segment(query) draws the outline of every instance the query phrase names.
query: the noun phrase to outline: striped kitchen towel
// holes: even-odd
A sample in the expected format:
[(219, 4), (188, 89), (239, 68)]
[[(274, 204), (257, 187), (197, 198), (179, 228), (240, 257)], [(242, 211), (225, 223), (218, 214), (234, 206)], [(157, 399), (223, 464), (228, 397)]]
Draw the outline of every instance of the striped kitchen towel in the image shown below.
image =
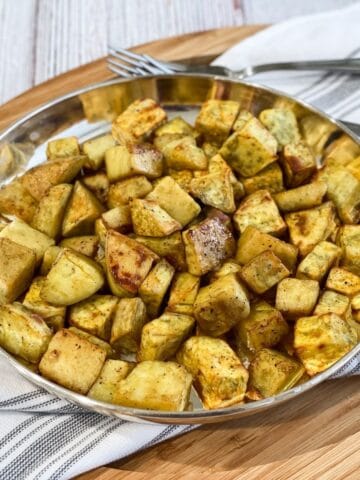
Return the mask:
[[(135, 452), (190, 430), (193, 426), (173, 426), (138, 424), (91, 413), (57, 398), (24, 380), (4, 359), (0, 357), (1, 384), (0, 391), (0, 480), (53, 480), (68, 479), (85, 471), (125, 457)], [(250, 64), (278, 61), (353, 56), (360, 55), (360, 4), (344, 10), (290, 20), (266, 30), (236, 46), (219, 58), (216, 63), (229, 66), (234, 69)], [(336, 74), (317, 74), (309, 73), (293, 74), (277, 72), (256, 77), (254, 81), (294, 94), (336, 116), (351, 121), (360, 121), (360, 90), (358, 86), (359, 78)], [(336, 376), (360, 374), (360, 354), (340, 371)]]

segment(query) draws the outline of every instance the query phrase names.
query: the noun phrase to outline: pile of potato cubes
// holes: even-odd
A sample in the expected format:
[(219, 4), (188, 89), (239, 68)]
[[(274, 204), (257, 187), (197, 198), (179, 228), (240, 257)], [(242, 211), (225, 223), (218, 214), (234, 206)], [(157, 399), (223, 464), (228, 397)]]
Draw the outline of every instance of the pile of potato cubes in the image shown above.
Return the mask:
[(47, 161), (0, 189), (0, 345), (33, 370), (61, 386), (98, 400), (136, 408), (172, 411), (190, 410), (189, 395), (193, 385), (205, 409), (216, 409), (273, 396), (303, 382), (334, 364), (356, 345), (360, 331), (360, 150), (344, 135), (331, 142), (325, 151), (323, 168), (318, 170), (307, 136), (290, 108), (263, 109), (258, 118), (234, 101), (210, 99), (203, 104), (193, 127), (179, 116), (168, 121), (166, 112), (151, 99), (136, 100), (114, 120), (111, 133), (80, 144), (75, 137), (52, 140), (47, 145)]

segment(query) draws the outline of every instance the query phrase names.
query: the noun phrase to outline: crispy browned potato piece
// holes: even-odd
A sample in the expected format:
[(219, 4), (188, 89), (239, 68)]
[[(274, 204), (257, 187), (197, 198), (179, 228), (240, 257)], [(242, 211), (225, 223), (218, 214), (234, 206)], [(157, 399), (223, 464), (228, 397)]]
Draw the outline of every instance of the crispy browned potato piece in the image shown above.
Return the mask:
[(62, 329), (57, 332), (51, 340), (47, 350), (41, 360), (39, 367), (41, 374), (50, 380), (78, 393), (86, 394), (94, 383), (100, 373), (106, 358), (106, 354), (103, 349), (84, 338), (83, 339), (67, 329)]
[(40, 275), (45, 276), (47, 275), (55, 261), (58, 256), (63, 249), (58, 246), (54, 245), (49, 247), (45, 250), (42, 262), (40, 268)]
[(253, 193), (258, 190), (268, 190), (271, 194), (275, 193), (280, 192), (284, 190), (283, 179), (283, 174), (278, 162), (274, 162), (269, 165), (255, 175), (251, 177), (247, 178), (242, 178), (242, 183), (244, 187), (246, 195)]
[(183, 345), (177, 355), (177, 359), (194, 376), (194, 385), (202, 401), (205, 408), (210, 409), (221, 408), (242, 402), (245, 394), (248, 378), (248, 373), (234, 352), (224, 340), (203, 336), (190, 337)]
[(234, 123), (232, 128), (234, 131), (237, 130), (241, 130), (248, 121), (254, 118), (255, 118), (253, 114), (247, 110), (243, 109), (241, 109)]
[(286, 182), (289, 187), (296, 187), (302, 184), (308, 180), (316, 170), (316, 162), (312, 152), (308, 146), (302, 142), (292, 143), (286, 145), (283, 150), (280, 160), (283, 166)]
[(92, 335), (85, 331), (72, 326), (70, 326), (67, 330), (72, 332), (78, 336), (86, 339), (90, 342), (97, 346), (98, 346), (104, 350), (106, 355), (106, 359), (113, 358), (118, 358), (118, 355), (108, 342), (105, 341), (93, 335)]
[(315, 307), (319, 294), (319, 282), (312, 280), (302, 280), (294, 278), (285, 278), (278, 284), (276, 295), (276, 307), (286, 318), (293, 319), (302, 316), (310, 315)]
[(181, 224), (173, 218), (155, 201), (142, 199), (133, 199), (130, 205), (132, 222), (134, 231), (139, 236), (162, 237), (167, 236), (177, 231), (181, 230)]
[(280, 214), (276, 204), (270, 194), (267, 190), (259, 190), (244, 199), (235, 213), (233, 218), (235, 225), (242, 234), (248, 226), (251, 225), (263, 232), (278, 236), (282, 235), (286, 230), (286, 225)]
[(225, 261), (219, 269), (214, 271), (210, 276), (209, 281), (209, 283), (211, 283), (229, 274), (238, 274), (241, 270), (241, 265), (231, 258), (230, 260)]
[(200, 289), (194, 304), (194, 315), (202, 331), (206, 334), (217, 337), (227, 332), (239, 321), (243, 318), (247, 317), (250, 311), (250, 307), (247, 292), (237, 278), (235, 274), (229, 274), (220, 278), (209, 285)]
[(203, 170), (207, 168), (208, 161), (202, 149), (197, 146), (194, 137), (190, 136), (186, 136), (178, 139), (173, 139), (168, 143), (163, 146), (162, 151), (167, 167), (177, 170)]
[(182, 238), (181, 232), (176, 232), (168, 236), (159, 238), (153, 237), (136, 236), (135, 240), (147, 247), (159, 256), (164, 258), (179, 271), (187, 270), (187, 266), (186, 261), (184, 244)]
[(326, 241), (322, 241), (316, 245), (312, 251), (299, 263), (296, 276), (301, 279), (309, 279), (319, 281), (321, 281), (333, 264), (337, 262), (341, 256), (341, 249), (332, 243)]
[(351, 317), (351, 302), (349, 298), (345, 295), (329, 290), (325, 290), (321, 295), (317, 304), (314, 311), (314, 315), (321, 315), (327, 313), (333, 313), (341, 317), (346, 320), (349, 320)]
[(176, 273), (171, 287), (168, 305), (166, 310), (176, 313), (180, 313), (189, 315), (193, 315), (193, 307), (200, 285), (200, 277), (191, 274), (187, 272)]
[(86, 188), (92, 192), (97, 198), (101, 203), (106, 204), (107, 200), (110, 183), (108, 178), (105, 172), (100, 171), (91, 175), (87, 175), (82, 177), (82, 181)]
[(339, 228), (336, 240), (338, 245), (342, 248), (342, 253), (341, 264), (347, 269), (360, 276), (360, 225), (345, 225)]
[(85, 236), (81, 236), (66, 238), (62, 240), (59, 244), (60, 247), (66, 248), (70, 248), (86, 256), (94, 258), (97, 252), (99, 244), (99, 240), (98, 236), (94, 235), (87, 235)]
[(152, 185), (149, 181), (145, 176), (137, 176), (120, 181), (110, 186), (108, 195), (108, 199), (107, 204), (109, 208), (113, 208), (129, 204), (130, 200), (132, 199), (145, 197), (152, 189)]
[(326, 283), (326, 288), (330, 289), (348, 296), (352, 296), (360, 293), (360, 277), (357, 275), (347, 270), (342, 268), (335, 267), (330, 270)]
[(14, 242), (7, 238), (0, 238), (0, 304), (11, 303), (26, 290), (30, 283), (34, 272), (36, 261), (36, 257), (35, 252), (27, 247)]
[(360, 181), (360, 156), (350, 161), (351, 162), (346, 165), (346, 167), (352, 174), (355, 177)]
[(82, 151), (87, 155), (87, 159), (85, 165), (88, 168), (94, 170), (98, 170), (102, 165), (104, 161), (106, 151), (114, 146), (115, 146), (116, 142), (110, 133), (102, 136), (95, 138), (85, 142), (82, 146)]
[(324, 163), (327, 165), (337, 165), (348, 166), (351, 161), (360, 155), (360, 149), (358, 144), (350, 137), (345, 133), (335, 140), (326, 148), (325, 153)]
[(1, 187), (0, 190), (0, 212), (6, 215), (13, 215), (30, 224), (35, 213), (38, 203), (19, 180), (15, 180), (8, 184)]
[(185, 136), (190, 135), (194, 136), (195, 139), (199, 134), (196, 130), (181, 117), (177, 116), (168, 121), (156, 129), (154, 133), (155, 137), (172, 134), (180, 134)]
[(191, 189), (191, 181), (193, 178), (193, 171), (189, 170), (180, 170), (168, 169), (168, 174), (186, 193), (190, 193)]
[(203, 103), (200, 111), (196, 119), (195, 125), (197, 130), (203, 134), (206, 140), (220, 146), (225, 140), (229, 134), (240, 109), (240, 104), (237, 102), (229, 100), (225, 100), (209, 99)]
[(325, 182), (316, 181), (299, 187), (278, 193), (273, 196), (280, 210), (284, 212), (289, 212), (301, 210), (318, 206), (322, 203), (324, 195), (326, 194), (327, 186)]
[(69, 137), (52, 140), (48, 142), (46, 151), (47, 159), (52, 160), (59, 158), (65, 158), (80, 155), (80, 150), (77, 138), (73, 136)]
[(136, 364), (121, 360), (109, 359), (105, 361), (105, 362), (99, 376), (89, 391), (88, 396), (93, 399), (105, 402), (112, 403), (120, 381), (127, 377), (128, 374), (132, 371)]
[(297, 354), (304, 366), (308, 375), (312, 376), (325, 370), (345, 355), (355, 346), (357, 341), (356, 334), (345, 320), (333, 313), (328, 313), (321, 315), (299, 318), (295, 325), (294, 345)]
[(112, 229), (117, 231), (121, 233), (128, 233), (132, 228), (131, 210), (129, 205), (122, 205), (109, 210), (106, 212), (99, 218), (95, 222), (95, 233), (98, 237), (100, 245), (103, 247), (105, 246), (105, 242), (107, 230)]
[(261, 112), (259, 116), (260, 120), (276, 139), (280, 148), (292, 143), (300, 142), (300, 133), (296, 117), (293, 111), (285, 108), (274, 108), (272, 109), (266, 109)]

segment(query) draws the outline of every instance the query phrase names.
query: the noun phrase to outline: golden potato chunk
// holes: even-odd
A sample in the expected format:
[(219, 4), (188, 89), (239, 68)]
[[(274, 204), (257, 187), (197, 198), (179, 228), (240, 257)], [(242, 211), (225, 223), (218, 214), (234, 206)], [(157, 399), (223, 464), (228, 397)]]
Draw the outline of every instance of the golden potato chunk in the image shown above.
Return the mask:
[(283, 166), (286, 182), (288, 187), (296, 187), (302, 184), (308, 180), (316, 170), (316, 162), (312, 152), (308, 146), (301, 142), (296, 143), (291, 143), (286, 145), (283, 150), (280, 160)]
[(254, 117), (255, 119), (254, 115), (247, 110), (241, 109), (233, 125), (233, 130), (241, 130), (248, 121), (253, 119)]
[(189, 399), (192, 381), (192, 377), (184, 367), (174, 362), (150, 361), (146, 361), (138, 364), (126, 378), (120, 382), (116, 392), (113, 397), (114, 403), (130, 407), (136, 408), (169, 411), (184, 411), (187, 407)]
[(185, 256), (185, 251), (184, 244), (182, 238), (181, 232), (176, 232), (168, 236), (158, 238), (154, 237), (150, 237), (136, 236), (135, 239), (138, 242), (147, 247), (159, 256), (164, 258), (179, 271), (187, 270), (187, 266)]
[(127, 377), (128, 374), (132, 371), (135, 366), (134, 363), (118, 360), (110, 359), (106, 360), (98, 378), (88, 392), (88, 396), (93, 399), (105, 402), (112, 403), (120, 381)]
[(108, 229), (112, 229), (121, 231), (125, 231), (130, 229), (132, 225), (131, 217), (131, 213), (130, 206), (126, 205), (122, 205), (109, 210), (102, 214), (102, 219), (105, 225)]
[(143, 199), (133, 199), (130, 205), (132, 222), (134, 231), (137, 235), (156, 237), (160, 237), (167, 236), (177, 231), (181, 230), (181, 224), (169, 215), (157, 202)]
[(317, 181), (292, 189), (275, 194), (274, 197), (275, 201), (282, 212), (289, 212), (307, 209), (321, 205), (324, 196), (327, 190), (327, 185), (323, 182)]
[(72, 332), (78, 336), (87, 339), (88, 341), (101, 348), (105, 351), (106, 356), (107, 360), (109, 358), (117, 358), (118, 355), (114, 350), (109, 343), (97, 337), (75, 327), (71, 326), (67, 329), (67, 330)]
[(21, 220), (17, 219), (7, 225), (0, 233), (0, 238), (6, 238), (24, 247), (31, 249), (35, 253), (37, 266), (41, 261), (46, 249), (55, 244), (54, 240), (43, 233), (34, 229)]
[(242, 129), (235, 131), (224, 143), (219, 152), (221, 156), (225, 159), (234, 170), (244, 177), (250, 177), (256, 174), (277, 159), (277, 141), (261, 123), (255, 117), (244, 124)]
[(208, 217), (203, 221), (191, 227), (187, 230), (183, 231), (182, 235), (185, 246), (186, 260), (189, 272), (194, 275), (202, 275), (219, 267), (224, 260), (233, 256), (235, 245), (234, 239), (232, 233), (226, 224), (229, 218), (225, 215), (222, 217), (216, 216), (212, 218)]
[(224, 262), (221, 267), (217, 270), (213, 271), (210, 277), (209, 283), (216, 281), (216, 280), (225, 276), (232, 273), (237, 274), (241, 271), (241, 265), (234, 260), (230, 259), (230, 260)]
[(58, 246), (54, 245), (49, 247), (45, 250), (43, 258), (40, 269), (40, 275), (44, 276), (47, 275), (55, 261), (58, 256), (63, 249)]
[(263, 232), (278, 236), (282, 235), (286, 229), (286, 225), (280, 214), (276, 204), (270, 194), (267, 190), (259, 190), (254, 193), (245, 197), (236, 211), (233, 218), (236, 227), (242, 234), (248, 226), (251, 225)]
[(271, 193), (275, 193), (280, 192), (284, 190), (282, 169), (276, 161), (265, 168), (255, 175), (249, 178), (243, 178), (242, 183), (244, 187), (246, 195), (256, 192), (257, 190), (261, 190), (265, 189)]
[(190, 135), (194, 136), (195, 138), (199, 135), (197, 131), (181, 117), (177, 116), (168, 121), (156, 129), (154, 133), (156, 137), (164, 135), (173, 134), (180, 134), (185, 136)]
[(41, 360), (39, 367), (41, 374), (50, 380), (78, 393), (86, 394), (94, 383), (100, 373), (106, 358), (106, 354), (104, 350), (98, 346), (66, 329), (62, 329), (55, 334), (51, 340), (47, 350)]
[(53, 305), (47, 302), (42, 299), (40, 293), (46, 277), (35, 277), (23, 300), (23, 305), (33, 312), (41, 316), (49, 327), (54, 331), (56, 331), (64, 327), (66, 311), (66, 307)]
[(127, 352), (136, 352), (140, 342), (141, 332), (143, 327), (148, 320), (146, 307), (142, 299), (137, 297), (135, 298), (126, 298), (120, 299), (115, 312), (111, 333), (110, 344), (117, 350), (121, 350)]
[(357, 339), (355, 333), (344, 319), (333, 313), (300, 318), (295, 323), (294, 345), (297, 354), (304, 366), (308, 375), (312, 376), (325, 370), (345, 355), (356, 345)]
[(255, 227), (249, 225), (240, 236), (238, 243), (236, 255), (236, 259), (241, 265), (245, 265), (258, 255), (266, 250), (271, 250), (279, 258), (289, 271), (293, 271), (297, 260), (297, 249), (294, 245), (289, 244), (261, 231)]
[(52, 140), (47, 143), (46, 155), (48, 160), (53, 160), (59, 158), (65, 158), (80, 155), (80, 150), (77, 138), (73, 136), (69, 137)]
[(95, 196), (87, 188), (83, 186), (81, 182), (77, 181), (74, 186), (72, 194), (66, 209), (62, 225), (62, 235), (65, 237), (71, 237), (79, 235), (91, 235), (94, 231), (94, 221), (100, 216), (104, 210), (102, 205)]
[(291, 388), (296, 385), (304, 373), (304, 369), (302, 365), (294, 359), (275, 350), (264, 348), (257, 353), (250, 365), (249, 372), (249, 390), (248, 394), (250, 398), (255, 399), (267, 398), (278, 394)]
[(149, 317), (153, 318), (157, 317), (164, 298), (170, 285), (175, 272), (175, 268), (166, 261), (167, 260), (162, 259), (155, 265), (139, 288), (139, 295), (145, 303)]
[(237, 102), (229, 100), (225, 100), (209, 99), (203, 103), (200, 111), (196, 119), (195, 125), (197, 130), (202, 133), (207, 141), (215, 143), (217, 145), (221, 145), (226, 140), (237, 117), (240, 109), (240, 104)]
[(301, 256), (305, 256), (313, 250), (316, 245), (322, 241), (328, 239), (336, 226), (335, 210), (333, 205), (330, 201), (317, 207), (311, 209), (290, 213), (285, 215), (285, 221), (288, 227), (291, 243), (298, 247)]
[(120, 206), (127, 205), (132, 199), (145, 197), (152, 189), (152, 186), (148, 179), (144, 176), (137, 176), (118, 182), (110, 186), (108, 196), (108, 207), (112, 209)]
[(148, 98), (136, 100), (129, 105), (126, 110), (121, 113), (114, 121), (112, 125), (112, 135), (120, 144), (133, 143), (137, 143), (142, 141), (154, 131), (166, 118), (166, 112), (153, 100)]
[(191, 274), (187, 272), (182, 272), (175, 275), (171, 288), (167, 310), (176, 313), (191, 315), (193, 314), (193, 307), (200, 285), (200, 277)]
[(36, 261), (36, 257), (35, 252), (27, 247), (18, 244), (7, 238), (0, 238), (0, 305), (13, 302), (14, 300), (26, 290), (30, 283), (34, 272)]
[(350, 161), (351, 162), (346, 165), (346, 167), (352, 174), (355, 177), (360, 181), (360, 156)]
[(0, 344), (4, 349), (13, 354), (18, 356), (27, 361), (34, 364), (38, 363), (41, 357), (46, 350), (50, 341), (52, 335), (52, 331), (41, 317), (19, 303), (12, 303), (14, 304), (0, 305)]
[(116, 142), (110, 133), (102, 136), (95, 138), (85, 142), (82, 146), (82, 151), (87, 155), (87, 159), (85, 165), (88, 168), (94, 170), (98, 170), (103, 164), (105, 158), (105, 154), (107, 150), (115, 146)]
[(197, 147), (195, 139), (191, 136), (187, 136), (179, 139), (174, 139), (165, 145), (162, 150), (165, 159), (166, 165), (170, 168), (177, 170), (203, 170), (207, 168), (208, 161), (202, 149)]
[(173, 357), (184, 340), (191, 334), (195, 321), (191, 316), (168, 312), (162, 315), (158, 318), (147, 323), (142, 330), (140, 348), (138, 354), (138, 361), (159, 360), (167, 360)]
[(360, 276), (360, 225), (345, 225), (340, 228), (336, 240), (338, 245), (342, 248), (342, 253), (341, 264), (347, 269)]
[(185, 192), (190, 193), (191, 189), (191, 181), (193, 178), (193, 171), (189, 170), (179, 170), (179, 171), (172, 169), (168, 169), (168, 173), (169, 175)]
[(302, 316), (311, 314), (316, 304), (319, 294), (319, 282), (312, 280), (304, 280), (293, 278), (285, 278), (278, 284), (276, 295), (276, 307), (287, 319), (293, 319)]
[(82, 181), (86, 188), (92, 192), (100, 202), (106, 204), (107, 200), (110, 183), (108, 178), (105, 172), (100, 171), (91, 175), (87, 175), (82, 177)]
[(290, 275), (290, 272), (277, 256), (270, 250), (266, 250), (254, 258), (241, 269), (241, 277), (254, 292), (261, 294), (268, 290), (285, 278)]
[(314, 315), (321, 315), (327, 313), (333, 313), (346, 320), (351, 319), (351, 304), (350, 299), (346, 296), (330, 290), (325, 290), (321, 295), (314, 311)]
[(360, 155), (360, 149), (358, 143), (346, 134), (344, 134), (332, 142), (326, 149), (324, 163), (327, 165), (342, 165), (347, 167), (351, 161)]
[(110, 340), (110, 335), (114, 313), (118, 303), (118, 298), (110, 295), (95, 295), (70, 307), (68, 319), (69, 320), (69, 324), (83, 330), (104, 340)]
[(292, 143), (297, 143), (301, 139), (296, 117), (293, 111), (285, 108), (274, 108), (272, 109), (266, 109), (261, 112), (259, 116), (259, 119), (276, 139), (280, 148)]
[(220, 278), (209, 285), (200, 289), (194, 304), (194, 315), (202, 331), (206, 334), (217, 337), (227, 332), (238, 322), (243, 318), (247, 317), (250, 311), (250, 307), (247, 292), (238, 280), (235, 274), (229, 274)]
[(177, 360), (184, 365), (194, 378), (194, 385), (203, 403), (204, 407), (208, 409), (223, 408), (243, 401), (246, 390), (248, 378), (248, 373), (234, 352), (226, 342), (220, 339), (203, 336), (191, 337), (183, 344), (177, 355)]
[(335, 267), (330, 270), (326, 283), (326, 288), (330, 289), (348, 296), (352, 296), (360, 293), (360, 277), (357, 275), (347, 270), (342, 268)]
[(63, 249), (57, 258), (51, 269), (47, 275), (40, 293), (42, 299), (50, 303), (57, 305), (71, 305), (87, 298), (91, 296), (99, 290), (104, 284), (104, 277), (100, 266), (93, 260), (71, 249)]
[(302, 260), (298, 266), (296, 277), (302, 279), (308, 279), (315, 280), (320, 282), (328, 272), (332, 265), (338, 261), (341, 256), (341, 249), (332, 243), (326, 241), (322, 241), (316, 245), (312, 251)]
[(187, 225), (191, 221), (198, 216), (201, 210), (200, 206), (178, 185), (176, 181), (169, 176), (161, 178), (155, 185), (154, 188), (147, 196), (147, 200), (155, 201), (173, 218), (183, 226)]
[(95, 235), (87, 235), (85, 236), (81, 236), (68, 238), (64, 239), (60, 242), (59, 246), (65, 248), (70, 248), (86, 256), (91, 257), (95, 257), (98, 249), (99, 243), (99, 238)]
[(19, 180), (15, 180), (8, 184), (1, 187), (0, 190), (0, 212), (6, 215), (13, 215), (30, 224), (37, 208), (37, 202)]
[(105, 252), (107, 276), (109, 286), (113, 294), (122, 297), (130, 297), (136, 294), (140, 286), (149, 272), (154, 262), (158, 260), (158, 256), (153, 252), (138, 242), (113, 230), (109, 230), (106, 237)]

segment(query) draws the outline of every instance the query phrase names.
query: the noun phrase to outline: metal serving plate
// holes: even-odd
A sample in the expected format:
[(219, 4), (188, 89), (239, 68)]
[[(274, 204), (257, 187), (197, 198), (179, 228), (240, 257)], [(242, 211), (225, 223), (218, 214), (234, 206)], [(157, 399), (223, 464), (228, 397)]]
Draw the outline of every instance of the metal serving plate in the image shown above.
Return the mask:
[[(109, 131), (111, 120), (137, 98), (150, 97), (158, 101), (166, 110), (170, 118), (176, 115), (181, 115), (192, 123), (201, 103), (209, 98), (237, 100), (245, 108), (257, 114), (263, 109), (273, 107), (287, 107), (294, 111), (306, 135), (307, 142), (312, 145), (320, 164), (326, 147), (331, 140), (343, 133), (360, 146), (360, 141), (350, 130), (318, 110), (278, 92), (251, 84), (229, 80), (225, 78), (202, 75), (171, 75), (167, 76), (152, 76), (128, 80), (118, 79), (96, 84), (69, 94), (50, 102), (24, 117), (0, 134), (0, 183), (6, 183), (19, 173), (45, 160), (45, 143), (52, 138), (74, 135), (83, 141)], [(201, 404), (194, 391), (191, 396), (192, 410), (181, 412), (169, 412), (134, 409), (96, 401), (68, 390), (34, 373), (1, 348), (0, 354), (6, 358), (22, 376), (56, 396), (92, 411), (133, 421), (181, 424), (201, 424), (223, 421), (260, 412), (289, 400), (307, 391), (337, 372), (360, 351), (360, 344), (330, 368), (305, 383), (273, 397), (258, 401), (209, 411), (202, 408)]]

